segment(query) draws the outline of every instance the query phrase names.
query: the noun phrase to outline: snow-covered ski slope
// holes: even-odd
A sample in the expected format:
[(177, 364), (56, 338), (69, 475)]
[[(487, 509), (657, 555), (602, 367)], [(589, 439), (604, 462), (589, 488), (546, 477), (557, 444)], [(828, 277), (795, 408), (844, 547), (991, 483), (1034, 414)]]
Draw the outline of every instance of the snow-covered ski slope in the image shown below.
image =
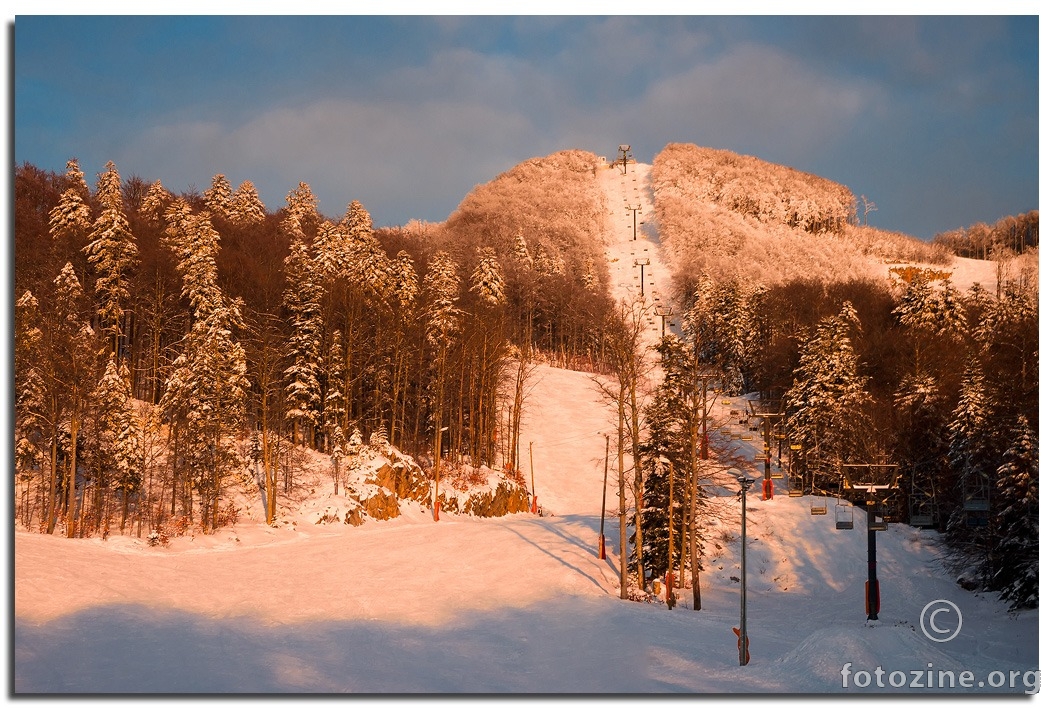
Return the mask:
[[(175, 538), (169, 548), (153, 548), (130, 536), (73, 540), (17, 531), (14, 540), (13, 689), (18, 693), (451, 693), (580, 694), (692, 692), (831, 693), (887, 692), (891, 694), (1034, 690), (1038, 655), (1038, 611), (1010, 615), (995, 596), (964, 591), (944, 567), (937, 533), (895, 524), (877, 535), (881, 609), (878, 622), (865, 621), (866, 529), (859, 509), (853, 530), (835, 530), (833, 502), (824, 516), (809, 512), (818, 499), (787, 497), (785, 480), (776, 480), (776, 498), (762, 502), (758, 483), (748, 495), (747, 592), (751, 662), (741, 667), (732, 627), (740, 625), (740, 515), (731, 474), (712, 483), (705, 536), (701, 612), (692, 611), (690, 592), (680, 591), (678, 606), (619, 600), (617, 490), (614, 472), (614, 417), (590, 375), (539, 365), (531, 377), (523, 430), (522, 468), (543, 512), (491, 519), (444, 515), (437, 524), (423, 510), (359, 527), (313, 524), (306, 513), (280, 529), (247, 522), (209, 536)], [(645, 258), (645, 301), (666, 298), (670, 274), (646, 225), (651, 214), (646, 165), (630, 163), (627, 170), (599, 170), (609, 207), (609, 266), (615, 293), (640, 294), (638, 259)], [(937, 599), (954, 603), (962, 614), (961, 632), (945, 643), (928, 640), (923, 609)], [(747, 460), (761, 449), (730, 412), (747, 408), (744, 399), (731, 399), (720, 414)], [(598, 558), (605, 466), (607, 559)], [(932, 619), (938, 629), (949, 625), (946, 612)], [(632, 239), (632, 206), (637, 206), (637, 240)], [(605, 458), (605, 434), (611, 436), (611, 457)]]
[[(662, 319), (658, 316), (658, 308), (672, 305), (670, 297), (671, 272), (662, 256), (661, 248), (655, 227), (650, 185), (651, 165), (629, 161), (624, 167), (621, 163), (598, 170), (598, 178), (606, 200), (607, 214), (607, 231), (605, 245), (608, 261), (612, 294), (616, 301), (631, 302), (642, 297), (649, 311), (649, 333), (656, 343), (661, 336)], [(670, 326), (675, 324), (671, 318), (666, 318), (667, 329), (671, 332)]]
[[(877, 539), (882, 606), (878, 623), (865, 622), (866, 535), (859, 511), (854, 531), (835, 531), (833, 510), (823, 517), (810, 514), (810, 497), (788, 498), (781, 480), (774, 500), (761, 502), (758, 487), (749, 495), (747, 576), (751, 663), (740, 668), (732, 627), (739, 624), (739, 503), (716, 486), (702, 582), (703, 611), (690, 610), (690, 594), (676, 606), (618, 600), (616, 486), (609, 475), (605, 532), (609, 554), (603, 562), (597, 556), (603, 476), (603, 407), (597, 404), (589, 375), (539, 367), (525, 439), (533, 441), (536, 492), (546, 516), (524, 514), (496, 519), (407, 517), (357, 527), (330, 525), (273, 529), (252, 524), (154, 549), (131, 537), (73, 540), (20, 532), (15, 535), (14, 689), (18, 692), (366, 692), (370, 693), (859, 692), (852, 680), (845, 690), (840, 672), (847, 661), (854, 671), (972, 671), (975, 676), (1035, 669), (1039, 661), (1037, 612), (1011, 616), (996, 598), (964, 591), (942, 567), (936, 534), (892, 523)], [(964, 617), (961, 632), (949, 642), (933, 643), (921, 632), (920, 612), (937, 598), (955, 602)]]

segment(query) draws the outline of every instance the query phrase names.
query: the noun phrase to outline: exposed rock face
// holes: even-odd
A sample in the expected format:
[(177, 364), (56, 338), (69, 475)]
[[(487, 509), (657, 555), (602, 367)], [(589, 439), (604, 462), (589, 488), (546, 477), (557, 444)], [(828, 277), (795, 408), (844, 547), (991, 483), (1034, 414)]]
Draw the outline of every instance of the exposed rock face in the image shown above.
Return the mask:
[[(365, 479), (366, 489), (347, 489), (347, 493), (355, 506), (344, 514), (344, 523), (358, 526), (365, 522), (366, 516), (383, 521), (400, 516), (400, 500), (409, 500), (419, 503), (430, 511), (433, 507), (434, 481), (412, 460), (400, 455), (391, 447), (382, 451), (385, 461)], [(530, 499), (528, 492), (511, 481), (501, 481), (495, 489), (478, 491), (462, 502), (457, 496), (448, 496), (448, 492), (441, 492), (438, 498), (440, 511), (453, 514), (463, 513), (483, 517), (493, 517), (529, 511)]]
[(439, 495), (440, 509), (445, 512), (452, 513), (459, 513), (460, 509), (457, 497), (447, 498), (445, 493), (441, 492)]
[(367, 482), (389, 490), (402, 499), (408, 499), (422, 503), (427, 503), (431, 496), (429, 480), (421, 468), (410, 462), (393, 456), (394, 460), (384, 463)]
[(399, 497), (389, 492), (382, 488), (374, 495), (366, 499), (364, 506), (366, 513), (371, 517), (380, 520), (386, 520), (400, 516)]
[(526, 490), (503, 481), (491, 492), (481, 492), (471, 495), (465, 506), (466, 512), (477, 516), (486, 517), (502, 516), (507, 514), (525, 512), (530, 509), (530, 502), (529, 495)]

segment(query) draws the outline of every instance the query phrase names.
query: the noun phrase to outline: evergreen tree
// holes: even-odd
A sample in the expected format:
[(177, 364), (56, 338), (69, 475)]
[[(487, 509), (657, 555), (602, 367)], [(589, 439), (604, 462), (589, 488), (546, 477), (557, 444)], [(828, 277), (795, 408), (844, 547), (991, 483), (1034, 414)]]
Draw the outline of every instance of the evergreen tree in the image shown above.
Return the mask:
[(287, 353), (290, 363), (285, 371), (288, 408), (285, 416), (293, 425), (293, 443), (297, 442), (297, 431), (303, 431), (308, 444), (313, 444), (314, 428), (318, 424), (321, 404), (320, 370), (322, 349), (321, 292), (307, 245), (294, 232), (290, 246), (290, 252), (284, 263), (287, 286), (283, 298), (286, 309), (290, 313), (292, 330)]
[[(53, 425), (51, 445), (51, 477), (47, 529), (51, 534), (59, 517), (64, 518), (67, 538), (78, 534), (77, 515), (77, 473), (81, 450), (80, 434), (88, 413), (96, 369), (97, 343), (95, 333), (84, 318), (84, 291), (71, 264), (67, 262), (54, 282), (52, 320), (48, 328), (48, 367), (44, 377), (48, 389), (49, 415)], [(62, 479), (58, 479), (58, 451), (60, 438), (64, 440), (66, 449), (66, 463)]]
[(112, 351), (119, 354), (125, 306), (129, 298), (129, 281), (131, 272), (138, 263), (138, 250), (127, 219), (123, 212), (120, 177), (113, 162), (107, 163), (105, 172), (101, 173), (98, 181), (96, 195), (101, 211), (93, 226), (90, 236), (90, 242), (84, 250), (96, 273), (96, 295), (98, 299), (98, 313), (111, 342)]
[(181, 341), (181, 351), (173, 363), (160, 404), (165, 416), (177, 430), (181, 458), (190, 472), (193, 485), (199, 491), (202, 527), (207, 533), (216, 527), (219, 517), (219, 499), (228, 475), (238, 465), (238, 456), (233, 443), (244, 417), (244, 403), (247, 387), (245, 351), (234, 335), (234, 330), (242, 327), (240, 303), (224, 297), (217, 280), (216, 256), (219, 251), (219, 235), (213, 227), (208, 213), (193, 214), (185, 201), (178, 200), (165, 212), (169, 225), (166, 231), (167, 243), (178, 259), (177, 268), (183, 277), (183, 293), (191, 304), (194, 316), (190, 332)]
[(91, 211), (86, 201), (88, 194), (88, 188), (76, 159), (72, 159), (67, 162), (66, 182), (67, 188), (60, 197), (59, 203), (49, 213), (49, 230), (54, 239), (70, 236), (77, 237), (87, 232), (91, 224)]
[(349, 203), (345, 214), (341, 220), (339, 225), (343, 230), (354, 238), (360, 238), (373, 233), (373, 228), (372, 217), (361, 203), (355, 200)]
[(287, 203), (286, 218), (295, 220), (300, 230), (305, 234), (313, 238), (316, 229), (323, 220), (318, 211), (318, 199), (313, 193), (309, 185), (301, 181), (296, 188), (289, 193), (286, 198)]
[(139, 207), (139, 213), (141, 217), (149, 223), (156, 224), (163, 221), (166, 208), (171, 201), (172, 197), (162, 184), (160, 180), (156, 180), (148, 190)]
[(429, 343), (438, 350), (443, 351), (449, 347), (460, 330), (460, 311), (457, 307), (460, 285), (456, 262), (444, 251), (438, 251), (429, 263), (424, 282), (424, 290), (427, 301), (427, 314), (426, 333)]
[(344, 352), (340, 329), (332, 331), (330, 346), (327, 355), (325, 371), (327, 383), (323, 413), (323, 425), (335, 455), (336, 453), (337, 439), (344, 440), (344, 423), (346, 419), (346, 407), (343, 393), (344, 369)]
[[(441, 447), (446, 384), (446, 365), (449, 351), (460, 330), (461, 311), (457, 308), (460, 286), (460, 279), (455, 261), (444, 251), (438, 251), (429, 263), (424, 282), (424, 291), (426, 299), (426, 338), (435, 355), (432, 402), (433, 456), (435, 491), (433, 501), (438, 504), (440, 472)], [(434, 517), (438, 522), (438, 506)]]
[(222, 218), (226, 220), (231, 220), (230, 204), (232, 197), (232, 186), (228, 179), (222, 174), (218, 174), (213, 177), (211, 185), (203, 194), (205, 205), (212, 216)]
[[(818, 323), (813, 338), (803, 346), (799, 364), (794, 373), (794, 382), (787, 394), (788, 430), (791, 442), (802, 445), (804, 451), (814, 450), (824, 470), (834, 470), (839, 462), (849, 462), (862, 455), (870, 455), (865, 449), (867, 421), (865, 406), (871, 399), (866, 389), (866, 379), (858, 373), (859, 361), (850, 335), (860, 327), (855, 308), (847, 300), (838, 315), (825, 318)], [(835, 483), (835, 473), (827, 472), (814, 479), (821, 484)]]
[(132, 407), (128, 371), (124, 364), (117, 365), (115, 358), (111, 355), (95, 393), (98, 436), (96, 441), (100, 454), (103, 470), (103, 477), (99, 486), (99, 494), (108, 493), (110, 484), (121, 494), (122, 508), (120, 527), (122, 532), (127, 519), (130, 499), (138, 490), (143, 478), (139, 464), (139, 432)]
[(688, 471), (692, 466), (692, 451), (690, 447), (691, 416), (690, 405), (693, 383), (689, 371), (689, 354), (683, 341), (671, 335), (663, 337), (658, 347), (664, 375), (649, 404), (645, 407), (644, 416), (648, 437), (641, 445), (641, 456), (644, 473), (641, 519), (645, 574), (653, 578), (660, 578), (669, 570), (670, 550), (672, 543), (674, 567), (681, 562), (682, 533), (680, 519), (687, 503)]
[(704, 276), (699, 279), (690, 307), (685, 310), (684, 321), (685, 327), (693, 330), (699, 341), (701, 362), (719, 374), (719, 386), (730, 395), (738, 395), (743, 385), (743, 369), (746, 354), (743, 339), (744, 326), (741, 300), (736, 282), (732, 280), (719, 284), (713, 282), (709, 276)]
[(1039, 601), (1039, 469), (1038, 441), (1026, 417), (1019, 416), (1015, 430), (1014, 442), (1003, 455), (1002, 464), (996, 472), (997, 499), (999, 510), (995, 519), (999, 541), (994, 554), (995, 569), (993, 576), (994, 589), (1000, 590), (1002, 599), (1009, 601), (1014, 609), (1036, 608)]
[[(949, 531), (953, 540), (973, 544), (980, 544), (987, 525), (971, 525), (971, 510), (963, 508), (973, 503), (989, 502), (992, 490), (991, 472), (998, 466), (998, 445), (988, 388), (980, 362), (972, 358), (964, 372), (958, 401), (948, 425), (948, 463), (954, 476), (957, 498), (953, 498), (954, 506), (949, 518)], [(972, 512), (983, 519), (988, 517), (987, 509), (977, 509)]]
[(252, 181), (243, 181), (231, 196), (229, 202), (229, 217), (232, 222), (241, 226), (251, 226), (263, 222), (266, 217), (266, 209)]
[[(14, 362), (15, 461), (17, 478), (28, 483), (32, 478), (32, 470), (37, 467), (42, 472), (41, 489), (45, 487), (44, 472), (44, 453), (47, 410), (46, 388), (41, 374), (43, 334), (39, 327), (39, 302), (28, 289), (15, 303)], [(22, 521), (26, 524), (30, 510), (26, 508)]]
[(475, 292), (486, 305), (492, 307), (504, 304), (506, 300), (505, 295), (505, 282), (494, 248), (486, 247), (480, 250), (480, 259), (472, 275), (472, 284), (469, 291)]

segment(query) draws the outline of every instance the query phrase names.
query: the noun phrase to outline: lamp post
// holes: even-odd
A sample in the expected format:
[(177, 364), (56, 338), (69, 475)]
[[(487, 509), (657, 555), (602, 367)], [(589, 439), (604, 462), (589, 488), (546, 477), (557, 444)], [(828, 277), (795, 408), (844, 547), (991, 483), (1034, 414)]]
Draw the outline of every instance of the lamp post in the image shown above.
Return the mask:
[(741, 534), (742, 538), (741, 555), (741, 590), (740, 627), (732, 629), (738, 637), (739, 655), (739, 662), (742, 667), (749, 662), (746, 603), (746, 584), (747, 580), (746, 559), (747, 538), (746, 529), (746, 507), (747, 491), (756, 480), (738, 471), (732, 471), (740, 485), (741, 509)]
[(640, 283), (640, 292), (642, 299), (644, 296), (644, 267), (650, 264), (650, 259), (647, 258), (643, 259), (634, 259), (634, 266), (639, 266), (641, 270)]

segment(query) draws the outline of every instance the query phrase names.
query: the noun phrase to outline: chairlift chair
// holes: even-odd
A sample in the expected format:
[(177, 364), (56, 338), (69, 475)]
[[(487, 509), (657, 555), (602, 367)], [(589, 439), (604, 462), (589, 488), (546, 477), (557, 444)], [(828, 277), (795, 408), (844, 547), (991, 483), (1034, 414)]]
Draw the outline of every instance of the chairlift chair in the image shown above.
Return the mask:
[(791, 473), (791, 474), (788, 480), (788, 496), (794, 498), (801, 497), (804, 495), (803, 482), (801, 475)]
[(868, 531), (882, 531), (887, 530), (888, 526), (887, 516), (888, 512), (886, 505), (882, 503), (871, 503), (869, 506), (869, 511), (873, 512), (868, 514)]
[(851, 530), (854, 528), (853, 507), (845, 498), (839, 498), (836, 504), (835, 513), (836, 522), (835, 526), (836, 530)]
[[(810, 511), (812, 516), (827, 515), (827, 496), (822, 490), (818, 490), (815, 481), (815, 470), (813, 475), (812, 493), (810, 499)], [(818, 494), (822, 495), (822, 505), (818, 500)]]

